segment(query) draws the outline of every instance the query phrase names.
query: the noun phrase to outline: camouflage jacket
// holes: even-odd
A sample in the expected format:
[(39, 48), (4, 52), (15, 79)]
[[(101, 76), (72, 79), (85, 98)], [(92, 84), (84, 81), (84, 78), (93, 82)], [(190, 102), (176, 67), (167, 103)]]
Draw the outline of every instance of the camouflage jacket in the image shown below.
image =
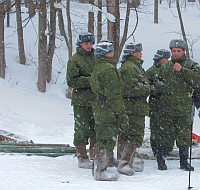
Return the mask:
[(150, 111), (158, 112), (160, 110), (158, 110), (160, 102), (162, 83), (161, 84), (158, 78), (159, 72), (159, 70), (162, 64), (158, 62), (154, 62), (152, 66), (146, 71), (146, 75), (149, 81), (150, 85), (150, 92), (149, 101)]
[(118, 74), (118, 71), (114, 64), (114, 60), (111, 58), (97, 58), (96, 60), (96, 64), (90, 80), (91, 86), (94, 93), (98, 95), (103, 96), (105, 97), (108, 105), (112, 110), (114, 112), (117, 114), (124, 114), (125, 112), (125, 107), (123, 103), (122, 94), (122, 87), (120, 82), (120, 78)]
[[(166, 114), (168, 114), (172, 116), (182, 116), (186, 115), (191, 114), (192, 102), (192, 98), (189, 94), (191, 90), (192, 89), (198, 84), (200, 83), (200, 68), (198, 64), (190, 59), (187, 58), (185, 54), (178, 60), (173, 60), (173, 59), (167, 62), (161, 66), (160, 71), (159, 78), (164, 82), (163, 84), (161, 98), (162, 103), (161, 108), (162, 112)], [(178, 72), (174, 70), (174, 65), (175, 61), (180, 63), (182, 67), (181, 71)]]
[(85, 106), (92, 107), (92, 102), (94, 101), (95, 97), (95, 96), (92, 91), (90, 85), (90, 79), (95, 63), (94, 50), (93, 48), (91, 52), (88, 52), (79, 47), (77, 47), (76, 52), (68, 62), (67, 69), (67, 75), (66, 77), (68, 86), (73, 88), (72, 97), (72, 105), (81, 106)]
[(126, 108), (126, 112), (129, 114), (139, 115), (142, 116), (149, 115), (149, 108), (148, 104), (146, 100), (150, 93), (150, 87), (149, 82), (146, 76), (144, 69), (142, 68), (143, 60), (137, 58), (133, 56), (128, 56), (125, 62), (124, 62), (119, 70), (123, 86), (123, 95)]

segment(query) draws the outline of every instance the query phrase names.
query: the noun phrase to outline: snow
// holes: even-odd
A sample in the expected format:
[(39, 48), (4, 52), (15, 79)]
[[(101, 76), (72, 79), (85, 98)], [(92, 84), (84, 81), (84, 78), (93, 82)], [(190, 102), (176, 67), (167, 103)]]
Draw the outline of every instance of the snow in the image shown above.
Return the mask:
[[(66, 73), (66, 63), (68, 59), (67, 48), (58, 33), (59, 38), (56, 43), (56, 54), (54, 60), (51, 84), (47, 84), (47, 91), (41, 94), (37, 89), (37, 28), (38, 20), (37, 15), (32, 19), (24, 29), (25, 45), (27, 64), (24, 66), (19, 64), (17, 49), (16, 26), (15, 15), (11, 13), (11, 27), (5, 28), (6, 62), (7, 64), (5, 80), (0, 78), (0, 130), (12, 133), (17, 136), (19, 141), (32, 141), (36, 143), (50, 143), (69, 144), (73, 147), (73, 109), (71, 106), (71, 102), (65, 95), (67, 87), (65, 79)], [(42, 156), (28, 156), (21, 154), (8, 154), (0, 153), (0, 163), (1, 175), (0, 186), (2, 190), (30, 190), (49, 189), (53, 190), (70, 189), (77, 189), (86, 190), (92, 188), (96, 190), (109, 189), (119, 190), (123, 189), (154, 190), (180, 190), (187, 189), (189, 181), (189, 172), (179, 170), (179, 160), (167, 160), (168, 171), (159, 171), (155, 160), (144, 160), (144, 171), (136, 173), (134, 176), (128, 176), (120, 175), (119, 181), (111, 182), (100, 182), (94, 180), (91, 170), (77, 168), (77, 158), (73, 154), (54, 158)], [(158, 48), (163, 48), (168, 49), (169, 41), (174, 38), (181, 38), (181, 34), (175, 4), (172, 2), (172, 8), (168, 10), (167, 1), (163, 1), (163, 4), (159, 6), (159, 24), (153, 24), (153, 15), (148, 13), (153, 11), (153, 5), (152, 0), (149, 0), (148, 6), (139, 12), (139, 22), (138, 27), (134, 35), (136, 42), (141, 42), (143, 46), (144, 69), (149, 68), (153, 62), (152, 58)], [(199, 19), (199, 7), (194, 2), (187, 5), (186, 10), (182, 8), (182, 14), (186, 32), (190, 41), (195, 40), (198, 36), (200, 30)], [(200, 179), (200, 159), (193, 159), (191, 164), (195, 167), (195, 171), (191, 173), (191, 186), (195, 189), (200, 189), (199, 179)], [(200, 41), (193, 43), (194, 55), (192, 59), (200, 63)], [(87, 7), (79, 9), (77, 3), (73, 2), (72, 11), (77, 12), (87, 17)], [(200, 135), (199, 120), (196, 112), (193, 128), (196, 134)], [(130, 36), (135, 23), (134, 11), (131, 11), (131, 19), (129, 33)], [(75, 14), (72, 15), (75, 26), (79, 21)], [(149, 119), (147, 116), (146, 121), (146, 131), (148, 131)], [(29, 14), (23, 13), (23, 19), (27, 18)], [(149, 133), (146, 133), (145, 139), (149, 139)], [(74, 35), (74, 44), (78, 36)], [(116, 168), (110, 168), (109, 170), (116, 170)], [(122, 16), (125, 9), (122, 8)], [(79, 23), (80, 27), (84, 26)]]

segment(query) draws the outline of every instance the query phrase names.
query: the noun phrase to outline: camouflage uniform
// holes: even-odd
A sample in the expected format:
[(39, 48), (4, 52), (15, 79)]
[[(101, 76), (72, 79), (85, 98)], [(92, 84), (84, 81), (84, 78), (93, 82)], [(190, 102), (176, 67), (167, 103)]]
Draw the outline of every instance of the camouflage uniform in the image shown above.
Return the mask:
[(136, 147), (140, 147), (141, 146), (143, 142), (145, 123), (145, 116), (149, 116), (149, 106), (146, 100), (150, 93), (150, 87), (149, 82), (146, 76), (145, 72), (142, 67), (143, 60), (140, 59), (133, 56), (128, 56), (125, 62), (124, 62), (119, 70), (122, 79), (123, 85), (123, 96), (127, 114), (129, 117), (129, 125), (126, 129), (126, 131), (122, 134), (123, 138), (125, 141), (129, 141), (136, 145)]
[(96, 145), (101, 148), (105, 148), (111, 151), (113, 151), (116, 141), (117, 135), (119, 131), (120, 118), (121, 119), (125, 113), (125, 107), (123, 103), (121, 87), (120, 78), (118, 74), (117, 68), (115, 67), (113, 58), (101, 57), (96, 59), (96, 64), (93, 73), (92, 73), (90, 82), (92, 90), (97, 96), (97, 99), (93, 103), (93, 110), (95, 122), (96, 140), (97, 140)]
[[(150, 127), (151, 131), (150, 138), (151, 147), (154, 154), (154, 155), (156, 154), (156, 150), (155, 135), (156, 131), (159, 130), (158, 121), (159, 123), (160, 113), (159, 108), (161, 103), (160, 101), (161, 95), (161, 91), (162, 87), (161, 84), (158, 79), (159, 70), (162, 64), (156, 61), (152, 64), (154, 65), (151, 67), (146, 71), (146, 75), (150, 83), (151, 90), (150, 92), (149, 101), (150, 113), (149, 111), (150, 121)], [(173, 146), (172, 144), (169, 148), (168, 146), (168, 151), (169, 151), (173, 150)]]
[[(164, 80), (163, 87), (160, 92), (162, 92), (161, 97), (162, 105), (161, 103), (159, 109), (161, 114), (159, 122), (160, 127), (156, 134), (155, 139), (160, 145), (169, 146), (173, 144), (175, 139), (178, 147), (184, 149), (190, 147), (190, 129), (192, 121), (192, 98), (189, 94), (190, 90), (194, 88), (195, 84), (198, 84), (200, 80), (200, 74), (199, 65), (193, 61), (187, 58), (185, 54), (177, 60), (172, 59), (160, 67), (160, 78)], [(174, 71), (174, 63), (177, 62), (182, 65), (182, 70), (179, 72)]]
[(92, 110), (92, 102), (94, 101), (95, 97), (95, 96), (91, 89), (90, 84), (90, 77), (94, 67), (95, 63), (94, 53), (94, 49), (91, 50), (93, 51), (88, 52), (84, 50), (80, 47), (77, 47), (76, 52), (70, 60), (69, 59), (67, 70), (67, 85), (73, 88), (72, 99), (72, 105), (74, 108), (74, 118), (75, 122), (74, 131), (74, 145), (76, 146), (82, 143), (88, 144), (88, 138), (92, 138), (95, 137), (94, 124), (94, 120)]

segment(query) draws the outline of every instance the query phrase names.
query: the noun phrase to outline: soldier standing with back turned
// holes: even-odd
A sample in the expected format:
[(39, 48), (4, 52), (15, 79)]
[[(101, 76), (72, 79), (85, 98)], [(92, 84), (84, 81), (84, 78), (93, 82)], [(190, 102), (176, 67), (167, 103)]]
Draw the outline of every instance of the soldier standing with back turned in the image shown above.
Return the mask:
[[(142, 44), (140, 43), (136, 44), (130, 43), (125, 46), (124, 53), (122, 59), (122, 65), (119, 71), (121, 77), (123, 88), (123, 96), (124, 102), (126, 109), (127, 114), (129, 118), (129, 126), (124, 129), (119, 135), (119, 139), (118, 144), (123, 148), (121, 152), (121, 160), (118, 167), (118, 172), (125, 175), (134, 175), (136, 170), (134, 167), (134, 157), (136, 152), (136, 148), (138, 148), (142, 146), (144, 134), (145, 124), (145, 116), (149, 116), (149, 106), (147, 100), (148, 95), (149, 97), (150, 91), (150, 86), (144, 70), (142, 67), (143, 62), (142, 57)], [(140, 171), (144, 170), (142, 166)]]

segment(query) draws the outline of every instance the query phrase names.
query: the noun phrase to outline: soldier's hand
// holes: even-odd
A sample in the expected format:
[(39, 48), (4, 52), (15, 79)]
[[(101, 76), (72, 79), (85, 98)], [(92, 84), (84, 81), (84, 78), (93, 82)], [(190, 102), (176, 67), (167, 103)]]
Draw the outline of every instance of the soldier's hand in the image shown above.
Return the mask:
[(182, 66), (177, 62), (175, 62), (174, 65), (174, 70), (179, 72), (182, 68)]

